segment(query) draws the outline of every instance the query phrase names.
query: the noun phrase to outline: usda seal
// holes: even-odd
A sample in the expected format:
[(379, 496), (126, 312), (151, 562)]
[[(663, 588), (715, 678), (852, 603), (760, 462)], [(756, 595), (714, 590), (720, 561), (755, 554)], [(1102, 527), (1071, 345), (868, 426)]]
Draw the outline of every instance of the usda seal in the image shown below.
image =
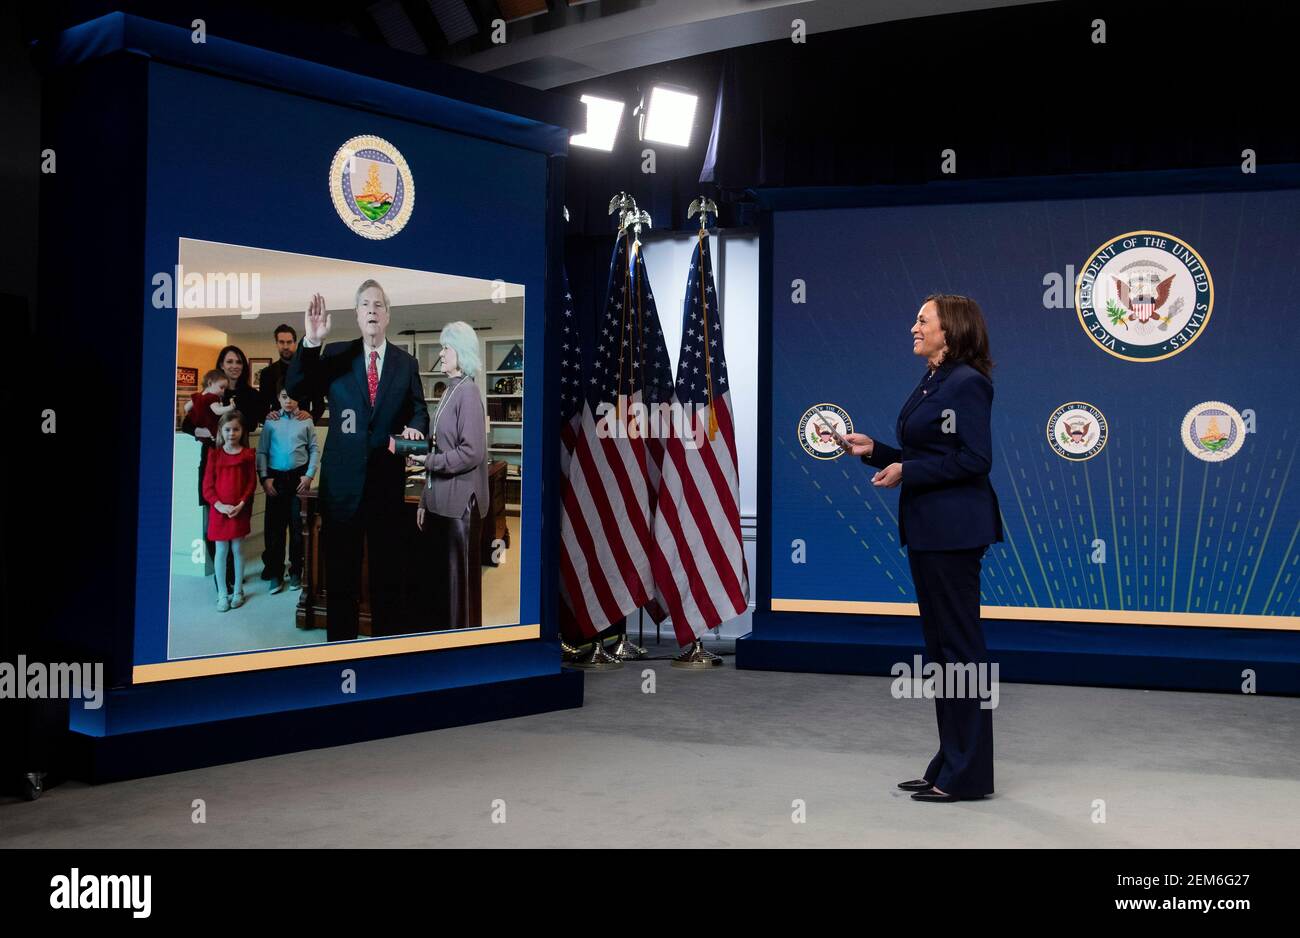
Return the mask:
[(1086, 262), (1076, 288), (1076, 308), (1081, 324), (1094, 343), (1115, 357), (1137, 362), (1159, 361), (1179, 353), (1199, 337), (1210, 317), (1213, 303), (1213, 280), (1199, 255), (1179, 238), (1163, 232), (1144, 230), (1119, 235), (1102, 245)]
[(1197, 405), (1188, 411), (1182, 422), (1181, 435), (1185, 448), (1199, 459), (1212, 462), (1224, 461), (1237, 453), (1243, 444), (1246, 430), (1243, 418), (1233, 407), (1218, 401), (1208, 401)]
[(801, 443), (806, 452), (818, 459), (826, 460), (838, 458), (844, 451), (834, 439), (835, 434), (842, 435), (853, 432), (853, 425), (850, 417), (845, 410), (836, 405), (828, 403), (820, 403), (806, 410), (799, 421), (798, 430)]
[(1104, 415), (1094, 406), (1085, 402), (1074, 401), (1063, 404), (1053, 412), (1047, 423), (1047, 436), (1052, 449), (1061, 457), (1071, 461), (1086, 461), (1099, 453), (1105, 446), (1108, 436), (1108, 426)]
[(334, 156), (329, 173), (329, 187), (334, 206), (339, 216), (356, 234), (369, 239), (385, 239), (396, 235), (406, 224), (412, 214), (414, 202), (414, 187), (411, 172), (401, 153), (391, 144), (380, 137), (365, 135), (351, 138), (341, 146)]

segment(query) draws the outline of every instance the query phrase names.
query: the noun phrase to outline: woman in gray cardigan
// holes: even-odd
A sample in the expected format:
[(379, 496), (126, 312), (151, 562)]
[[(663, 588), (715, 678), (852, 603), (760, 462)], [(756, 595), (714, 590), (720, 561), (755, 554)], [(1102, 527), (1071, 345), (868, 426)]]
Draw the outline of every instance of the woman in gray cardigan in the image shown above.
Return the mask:
[(453, 322), (441, 330), (439, 368), (450, 378), (430, 421), (430, 451), (424, 462), (429, 475), (417, 512), (417, 526), (425, 533), (434, 565), (432, 572), (432, 620), (436, 629), (472, 628), (482, 626), (480, 542), (482, 520), (488, 513), (487, 428), (483, 400), (473, 377), (482, 370), (477, 333), (465, 322)]

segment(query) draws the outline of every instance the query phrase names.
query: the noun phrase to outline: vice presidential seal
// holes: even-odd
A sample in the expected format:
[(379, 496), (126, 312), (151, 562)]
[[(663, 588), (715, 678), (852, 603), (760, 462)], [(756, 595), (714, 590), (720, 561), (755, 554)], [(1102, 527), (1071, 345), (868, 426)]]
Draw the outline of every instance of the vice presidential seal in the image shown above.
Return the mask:
[(1129, 361), (1142, 362), (1160, 361), (1181, 352), (1200, 336), (1211, 314), (1213, 302), (1213, 283), (1209, 272), (1197, 252), (1176, 236), (1159, 231), (1143, 230), (1119, 235), (1104, 243), (1085, 263), (1076, 288), (1076, 308), (1082, 326), (1094, 343), (1110, 354)]
[(1224, 461), (1237, 453), (1243, 444), (1246, 430), (1243, 418), (1233, 407), (1218, 401), (1206, 401), (1191, 408), (1183, 419), (1181, 430), (1182, 441), (1189, 452), (1204, 461)]
[(842, 435), (853, 432), (853, 425), (850, 417), (845, 410), (835, 404), (821, 403), (806, 410), (799, 421), (798, 430), (801, 443), (806, 452), (818, 459), (828, 460), (837, 458), (845, 453), (834, 439), (834, 434)]
[(370, 239), (384, 239), (394, 236), (404, 227), (412, 214), (415, 194), (411, 172), (401, 153), (389, 142), (377, 136), (364, 135), (351, 138), (341, 146), (334, 156), (329, 173), (329, 187), (334, 206), (341, 219), (357, 234)]
[(1086, 461), (1099, 453), (1105, 446), (1108, 436), (1108, 427), (1105, 417), (1098, 408), (1086, 402), (1073, 401), (1061, 405), (1052, 414), (1047, 423), (1047, 437), (1054, 451), (1063, 458), (1073, 461)]

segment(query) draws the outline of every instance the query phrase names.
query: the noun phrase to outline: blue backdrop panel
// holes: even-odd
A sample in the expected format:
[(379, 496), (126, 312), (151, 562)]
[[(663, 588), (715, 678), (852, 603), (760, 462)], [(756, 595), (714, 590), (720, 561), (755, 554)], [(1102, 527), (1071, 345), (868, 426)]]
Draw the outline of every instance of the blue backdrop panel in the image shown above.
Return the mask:
[[(1176, 174), (1107, 181), (977, 185), (888, 193), (769, 193), (764, 235), (764, 362), (772, 394), (762, 418), (772, 446), (760, 481), (766, 518), (755, 632), (737, 650), (743, 665), (800, 668), (884, 673), (901, 651), (919, 644), (919, 626), (910, 618), (771, 612), (771, 599), (914, 603), (915, 596), (896, 528), (898, 491), (872, 487), (873, 469), (852, 458), (816, 460), (800, 445), (799, 421), (809, 406), (828, 401), (847, 410), (856, 429), (893, 444), (898, 408), (924, 372), (924, 362), (912, 355), (910, 329), (922, 297), (931, 292), (965, 293), (979, 300), (989, 324), (995, 369), (993, 484), (1000, 496), (1006, 539), (985, 556), (982, 602), (1025, 609), (1031, 621), (987, 622), (991, 645), (1015, 652), (1012, 679), (1236, 688), (1242, 678), (1230, 665), (1258, 660), (1278, 663), (1270, 690), (1300, 690), (1300, 632), (1032, 621), (1033, 608), (1123, 612), (1232, 614), (1234, 625), (1300, 625), (1300, 477), (1292, 476), (1300, 435), (1295, 409), (1286, 299), (1300, 267), (1300, 193), (1291, 174), (1269, 191), (1206, 191)], [(1195, 342), (1162, 361), (1133, 362), (1106, 353), (1088, 336), (1074, 307), (1074, 280), (1096, 249), (1119, 234), (1143, 229), (1169, 232), (1195, 249), (1213, 278), (1213, 311)], [(1202, 462), (1185, 449), (1179, 433), (1188, 408), (1214, 399), (1254, 413), (1254, 430), (1236, 455), (1221, 463)], [(1109, 433), (1104, 449), (1086, 461), (1068, 461), (1052, 449), (1045, 430), (1053, 410), (1070, 401), (1088, 401), (1106, 417)], [(1156, 674), (1150, 659), (1166, 656), (1223, 666), (1212, 681), (1201, 667)], [(1050, 273), (1065, 283), (1063, 306), (1044, 301)], [(1096, 538), (1106, 542), (1105, 564), (1092, 562)], [(806, 563), (793, 562), (792, 541), (806, 544)], [(1048, 659), (1078, 653), (1074, 671)], [(793, 301), (794, 280), (806, 284), (806, 302)], [(1144, 667), (1116, 666), (1125, 656), (1144, 659)]]
[[(543, 501), (555, 495), (554, 409), (545, 406), (556, 345), (546, 334), (547, 309), (558, 308), (563, 156), (569, 121), (582, 110), (560, 99), (525, 91), (508, 101), (499, 82), (466, 73), (371, 62), (349, 74), (343, 54), (324, 66), (209, 34), (207, 44), (190, 43), (188, 30), (115, 14), (65, 33), (55, 45), (42, 136), (59, 154), (59, 173), (42, 179), (41, 278), (53, 285), (75, 280), (84, 290), (43, 290), (41, 327), (79, 374), (114, 374), (113, 441), (95, 467), (94, 496), (51, 507), (50, 523), (77, 532), (92, 524), (96, 551), (49, 603), (50, 632), (72, 656), (104, 661), (111, 689), (103, 710), (71, 708), (88, 778), (111, 778), (582, 704), (582, 675), (561, 671), (556, 635), (554, 578), (544, 571), (556, 534)], [(176, 311), (152, 307), (153, 275), (173, 270), (183, 238), (511, 282), (525, 286), (526, 411), (538, 417), (525, 423), (521, 535), (508, 560), (520, 565), (520, 624), (541, 623), (541, 639), (131, 686), (132, 666), (166, 660), (176, 342)], [(326, 183), (330, 161), (343, 142), (362, 133), (384, 137), (402, 151), (416, 183), (415, 211), (402, 232), (381, 242), (359, 238), (337, 218)], [(51, 389), (62, 412), (84, 410), (84, 380)], [(57, 437), (66, 452), (50, 465), (84, 458), (85, 426)], [(356, 693), (338, 701), (342, 668), (356, 672)]]
[[(524, 284), (526, 338), (542, 337), (545, 310), (547, 158), (542, 154), (155, 63), (149, 69), (149, 157), (145, 273), (170, 270), (178, 261), (178, 239), (188, 238)], [(391, 142), (406, 158), (415, 182), (415, 209), (407, 226), (393, 238), (377, 241), (360, 238), (338, 219), (327, 188), (328, 167), (339, 145), (359, 134), (374, 134)], [(175, 387), (176, 320), (173, 311), (152, 309), (145, 295), (141, 492), (171, 491), (173, 422), (165, 406)], [(166, 660), (171, 502), (151, 496), (140, 500), (135, 664)], [(541, 472), (524, 472), (520, 549), (511, 553), (511, 561), (521, 563), (520, 623), (539, 622)], [(527, 392), (545, 387), (544, 342), (525, 341)], [(523, 452), (540, 455), (541, 420), (526, 420)], [(524, 402), (530, 413), (541, 409), (539, 392)], [(335, 322), (342, 337), (352, 324)]]

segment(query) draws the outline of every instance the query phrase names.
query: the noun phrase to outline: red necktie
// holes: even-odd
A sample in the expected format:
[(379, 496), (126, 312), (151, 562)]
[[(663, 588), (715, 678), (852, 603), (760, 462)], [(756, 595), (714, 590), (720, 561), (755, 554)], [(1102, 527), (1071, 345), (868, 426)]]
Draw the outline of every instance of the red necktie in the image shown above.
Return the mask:
[(378, 353), (375, 349), (370, 352), (370, 360), (367, 375), (369, 398), (370, 403), (373, 408), (375, 402), (379, 380), (377, 365)]

